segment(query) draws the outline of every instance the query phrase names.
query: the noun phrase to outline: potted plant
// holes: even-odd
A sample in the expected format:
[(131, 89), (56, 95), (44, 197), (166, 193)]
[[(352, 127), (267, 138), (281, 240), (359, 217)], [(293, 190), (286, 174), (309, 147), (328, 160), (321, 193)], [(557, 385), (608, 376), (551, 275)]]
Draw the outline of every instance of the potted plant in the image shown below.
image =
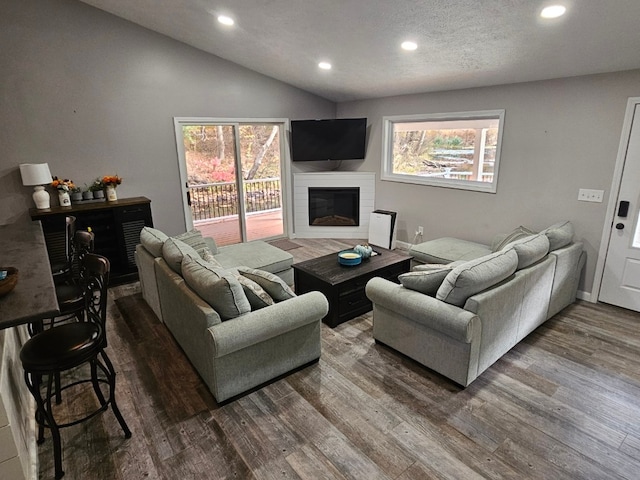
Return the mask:
[(98, 199), (104, 198), (104, 187), (100, 178), (96, 178), (96, 179), (93, 183), (89, 188), (90, 191), (93, 192), (93, 198)]
[(82, 196), (83, 200), (89, 200), (93, 199), (93, 191), (92, 191), (90, 186), (87, 186), (86, 182), (84, 185), (84, 189), (82, 192)]
[(82, 200), (82, 189), (78, 186), (73, 185), (75, 186), (71, 189), (71, 201), (75, 203)]

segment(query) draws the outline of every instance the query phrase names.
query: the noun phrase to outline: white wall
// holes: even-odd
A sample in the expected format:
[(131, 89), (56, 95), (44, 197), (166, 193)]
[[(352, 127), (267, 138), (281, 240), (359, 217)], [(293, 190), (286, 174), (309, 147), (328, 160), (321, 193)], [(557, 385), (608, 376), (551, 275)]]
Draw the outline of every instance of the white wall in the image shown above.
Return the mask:
[[(557, 221), (568, 219), (575, 224), (577, 239), (584, 242), (588, 257), (585, 273), (579, 289), (587, 292), (591, 291), (596, 260), (600, 242), (627, 99), (640, 94), (640, 69), (628, 72), (426, 94), (402, 96), (338, 104), (338, 117), (367, 117), (371, 127), (366, 160), (358, 166), (358, 170), (377, 172), (379, 179), (382, 145), (382, 116), (391, 115), (501, 109), (506, 110), (499, 178), (497, 193), (492, 194), (425, 186), (412, 185), (378, 180), (376, 187), (376, 208), (399, 211), (398, 241), (412, 242), (417, 225), (425, 226), (424, 240), (448, 236), (489, 243), (495, 233), (507, 232), (520, 225), (539, 230)], [(605, 203), (578, 202), (578, 188), (600, 189), (605, 191)]]
[(160, 35), (74, 0), (0, 0), (0, 166), (0, 223), (8, 223), (27, 213), (27, 208), (32, 207), (31, 188), (22, 186), (18, 169), (20, 163), (48, 162), (54, 175), (70, 178), (81, 185), (99, 176), (116, 173), (125, 179), (117, 191), (120, 198), (143, 195), (150, 198), (155, 225), (173, 235), (185, 229), (173, 124), (173, 116), (288, 118), (334, 117), (336, 107), (333, 103)]

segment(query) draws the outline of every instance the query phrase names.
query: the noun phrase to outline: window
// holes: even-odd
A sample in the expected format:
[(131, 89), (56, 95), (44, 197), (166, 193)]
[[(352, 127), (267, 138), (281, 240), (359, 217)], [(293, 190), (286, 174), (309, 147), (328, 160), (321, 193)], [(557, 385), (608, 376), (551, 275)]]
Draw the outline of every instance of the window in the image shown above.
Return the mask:
[(504, 119), (504, 110), (383, 117), (384, 124), (382, 180), (429, 185), (496, 193), (502, 131)]

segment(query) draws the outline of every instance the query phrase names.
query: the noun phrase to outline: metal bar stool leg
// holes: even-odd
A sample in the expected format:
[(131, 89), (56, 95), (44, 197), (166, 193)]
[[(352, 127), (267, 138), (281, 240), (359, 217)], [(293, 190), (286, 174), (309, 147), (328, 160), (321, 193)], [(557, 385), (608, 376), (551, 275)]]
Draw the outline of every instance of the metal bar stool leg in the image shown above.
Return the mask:
[(98, 366), (97, 364), (98, 360), (93, 358), (90, 362), (91, 372), (91, 379), (94, 391), (100, 403), (100, 405), (104, 407), (107, 403), (102, 392), (100, 388), (100, 383), (98, 379), (98, 372), (97, 370)]
[(103, 349), (100, 353), (106, 366), (108, 370), (108, 377), (110, 390), (109, 393), (110, 401), (113, 412), (122, 428), (126, 438), (131, 438), (132, 434), (121, 413), (117, 405), (115, 398), (115, 387), (116, 373), (114, 368), (111, 362), (106, 353), (105, 353)]

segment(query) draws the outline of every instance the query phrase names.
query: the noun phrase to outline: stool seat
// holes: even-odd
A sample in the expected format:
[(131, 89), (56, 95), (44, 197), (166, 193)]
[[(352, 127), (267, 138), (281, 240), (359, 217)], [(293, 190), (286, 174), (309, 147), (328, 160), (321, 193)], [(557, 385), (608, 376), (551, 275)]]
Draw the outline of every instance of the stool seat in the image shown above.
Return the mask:
[(84, 296), (83, 288), (79, 285), (71, 284), (64, 284), (56, 286), (56, 297), (60, 308), (64, 310), (67, 304), (72, 304), (74, 305), (80, 302), (80, 307), (83, 308)]
[(20, 351), (20, 359), (25, 369), (35, 372), (47, 372), (68, 369), (86, 362), (90, 358), (101, 348), (100, 337), (101, 329), (97, 324), (86, 322), (74, 322), (46, 330), (36, 335), (26, 342)]

